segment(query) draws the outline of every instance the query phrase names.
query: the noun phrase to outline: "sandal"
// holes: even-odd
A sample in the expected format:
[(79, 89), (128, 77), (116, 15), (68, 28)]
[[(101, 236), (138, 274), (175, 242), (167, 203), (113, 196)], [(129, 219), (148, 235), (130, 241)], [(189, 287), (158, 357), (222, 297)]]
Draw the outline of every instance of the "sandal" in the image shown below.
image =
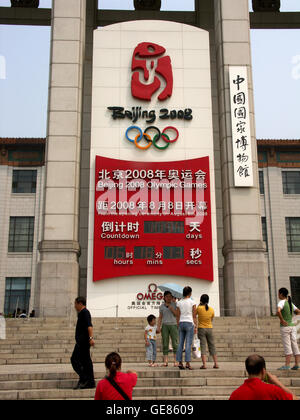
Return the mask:
[(201, 366), (200, 369), (203, 370), (207, 370), (207, 367), (203, 366)]
[(168, 363), (164, 363), (160, 366), (163, 367), (168, 367)]
[(178, 368), (181, 370), (185, 370), (185, 368), (182, 363), (181, 361), (178, 365)]
[(214, 364), (213, 369), (219, 369), (219, 366), (215, 365)]
[(190, 370), (194, 370), (193, 369), (189, 363), (186, 364), (186, 369)]

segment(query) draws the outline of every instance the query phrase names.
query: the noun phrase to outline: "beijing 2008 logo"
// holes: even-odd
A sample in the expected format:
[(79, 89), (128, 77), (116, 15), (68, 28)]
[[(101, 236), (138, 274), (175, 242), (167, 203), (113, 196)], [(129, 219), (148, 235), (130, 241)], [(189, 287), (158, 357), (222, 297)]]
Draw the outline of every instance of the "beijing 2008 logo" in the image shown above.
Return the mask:
[[(160, 89), (163, 84), (161, 79), (163, 79), (165, 84), (163, 91), (159, 94), (158, 99), (159, 101), (163, 101), (171, 97), (173, 92), (173, 74), (171, 60), (169, 56), (164, 55), (167, 50), (163, 47), (154, 43), (148, 42), (143, 42), (136, 47), (133, 54), (132, 65), (132, 69), (133, 73), (132, 77), (131, 86), (132, 94), (134, 98), (147, 101), (151, 101), (154, 94)], [(141, 75), (139, 70), (143, 70), (144, 81), (141, 81)], [(152, 79), (153, 77), (153, 82), (149, 83)]]

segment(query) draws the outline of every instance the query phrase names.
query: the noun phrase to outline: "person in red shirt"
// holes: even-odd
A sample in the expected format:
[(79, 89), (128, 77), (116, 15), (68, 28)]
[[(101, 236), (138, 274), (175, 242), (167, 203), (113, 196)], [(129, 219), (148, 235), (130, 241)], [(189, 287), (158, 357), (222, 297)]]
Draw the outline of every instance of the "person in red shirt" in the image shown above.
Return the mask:
[(105, 364), (106, 367), (109, 372), (109, 375), (98, 383), (96, 390), (95, 396), (95, 400), (104, 400), (108, 401), (117, 400), (132, 400), (132, 396), (133, 390), (137, 383), (137, 373), (133, 371), (129, 371), (126, 373), (121, 372), (122, 360), (118, 353), (111, 353), (106, 357)]
[(290, 390), (285, 387), (275, 376), (266, 372), (266, 364), (264, 358), (258, 355), (251, 355), (246, 361), (246, 369), (249, 375), (248, 379), (244, 383), (240, 388), (233, 392), (230, 398), (231, 401), (245, 400), (297, 400), (296, 396), (292, 394)]

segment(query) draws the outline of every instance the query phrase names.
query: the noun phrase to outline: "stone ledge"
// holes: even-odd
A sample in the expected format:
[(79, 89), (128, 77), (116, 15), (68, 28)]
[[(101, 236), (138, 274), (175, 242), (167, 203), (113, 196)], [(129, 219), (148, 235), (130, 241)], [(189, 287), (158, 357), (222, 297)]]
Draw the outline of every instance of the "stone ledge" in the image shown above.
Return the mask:
[(80, 255), (80, 249), (81, 251), (80, 244), (76, 241), (66, 241), (60, 240), (62, 241), (41, 241), (38, 246), (38, 249), (40, 253), (47, 252), (71, 252), (76, 253), (79, 257)]
[(223, 253), (224, 258), (225, 257), (232, 253), (237, 252), (235, 253), (247, 252), (251, 251), (255, 253), (263, 253), (263, 255), (266, 251), (266, 247), (264, 242), (262, 241), (246, 240), (244, 241), (227, 241), (224, 246), (222, 251)]

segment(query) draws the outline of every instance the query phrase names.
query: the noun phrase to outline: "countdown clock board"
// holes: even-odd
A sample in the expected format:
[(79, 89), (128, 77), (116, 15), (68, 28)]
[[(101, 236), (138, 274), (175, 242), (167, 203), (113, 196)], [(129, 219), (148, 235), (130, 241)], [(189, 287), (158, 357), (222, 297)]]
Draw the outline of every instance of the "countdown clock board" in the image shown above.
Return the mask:
[(213, 272), (212, 230), (211, 211), (209, 157), (173, 162), (135, 162), (112, 159), (96, 156), (95, 193), (94, 246), (93, 282), (116, 277), (140, 275), (163, 275), (192, 277), (213, 282)]

